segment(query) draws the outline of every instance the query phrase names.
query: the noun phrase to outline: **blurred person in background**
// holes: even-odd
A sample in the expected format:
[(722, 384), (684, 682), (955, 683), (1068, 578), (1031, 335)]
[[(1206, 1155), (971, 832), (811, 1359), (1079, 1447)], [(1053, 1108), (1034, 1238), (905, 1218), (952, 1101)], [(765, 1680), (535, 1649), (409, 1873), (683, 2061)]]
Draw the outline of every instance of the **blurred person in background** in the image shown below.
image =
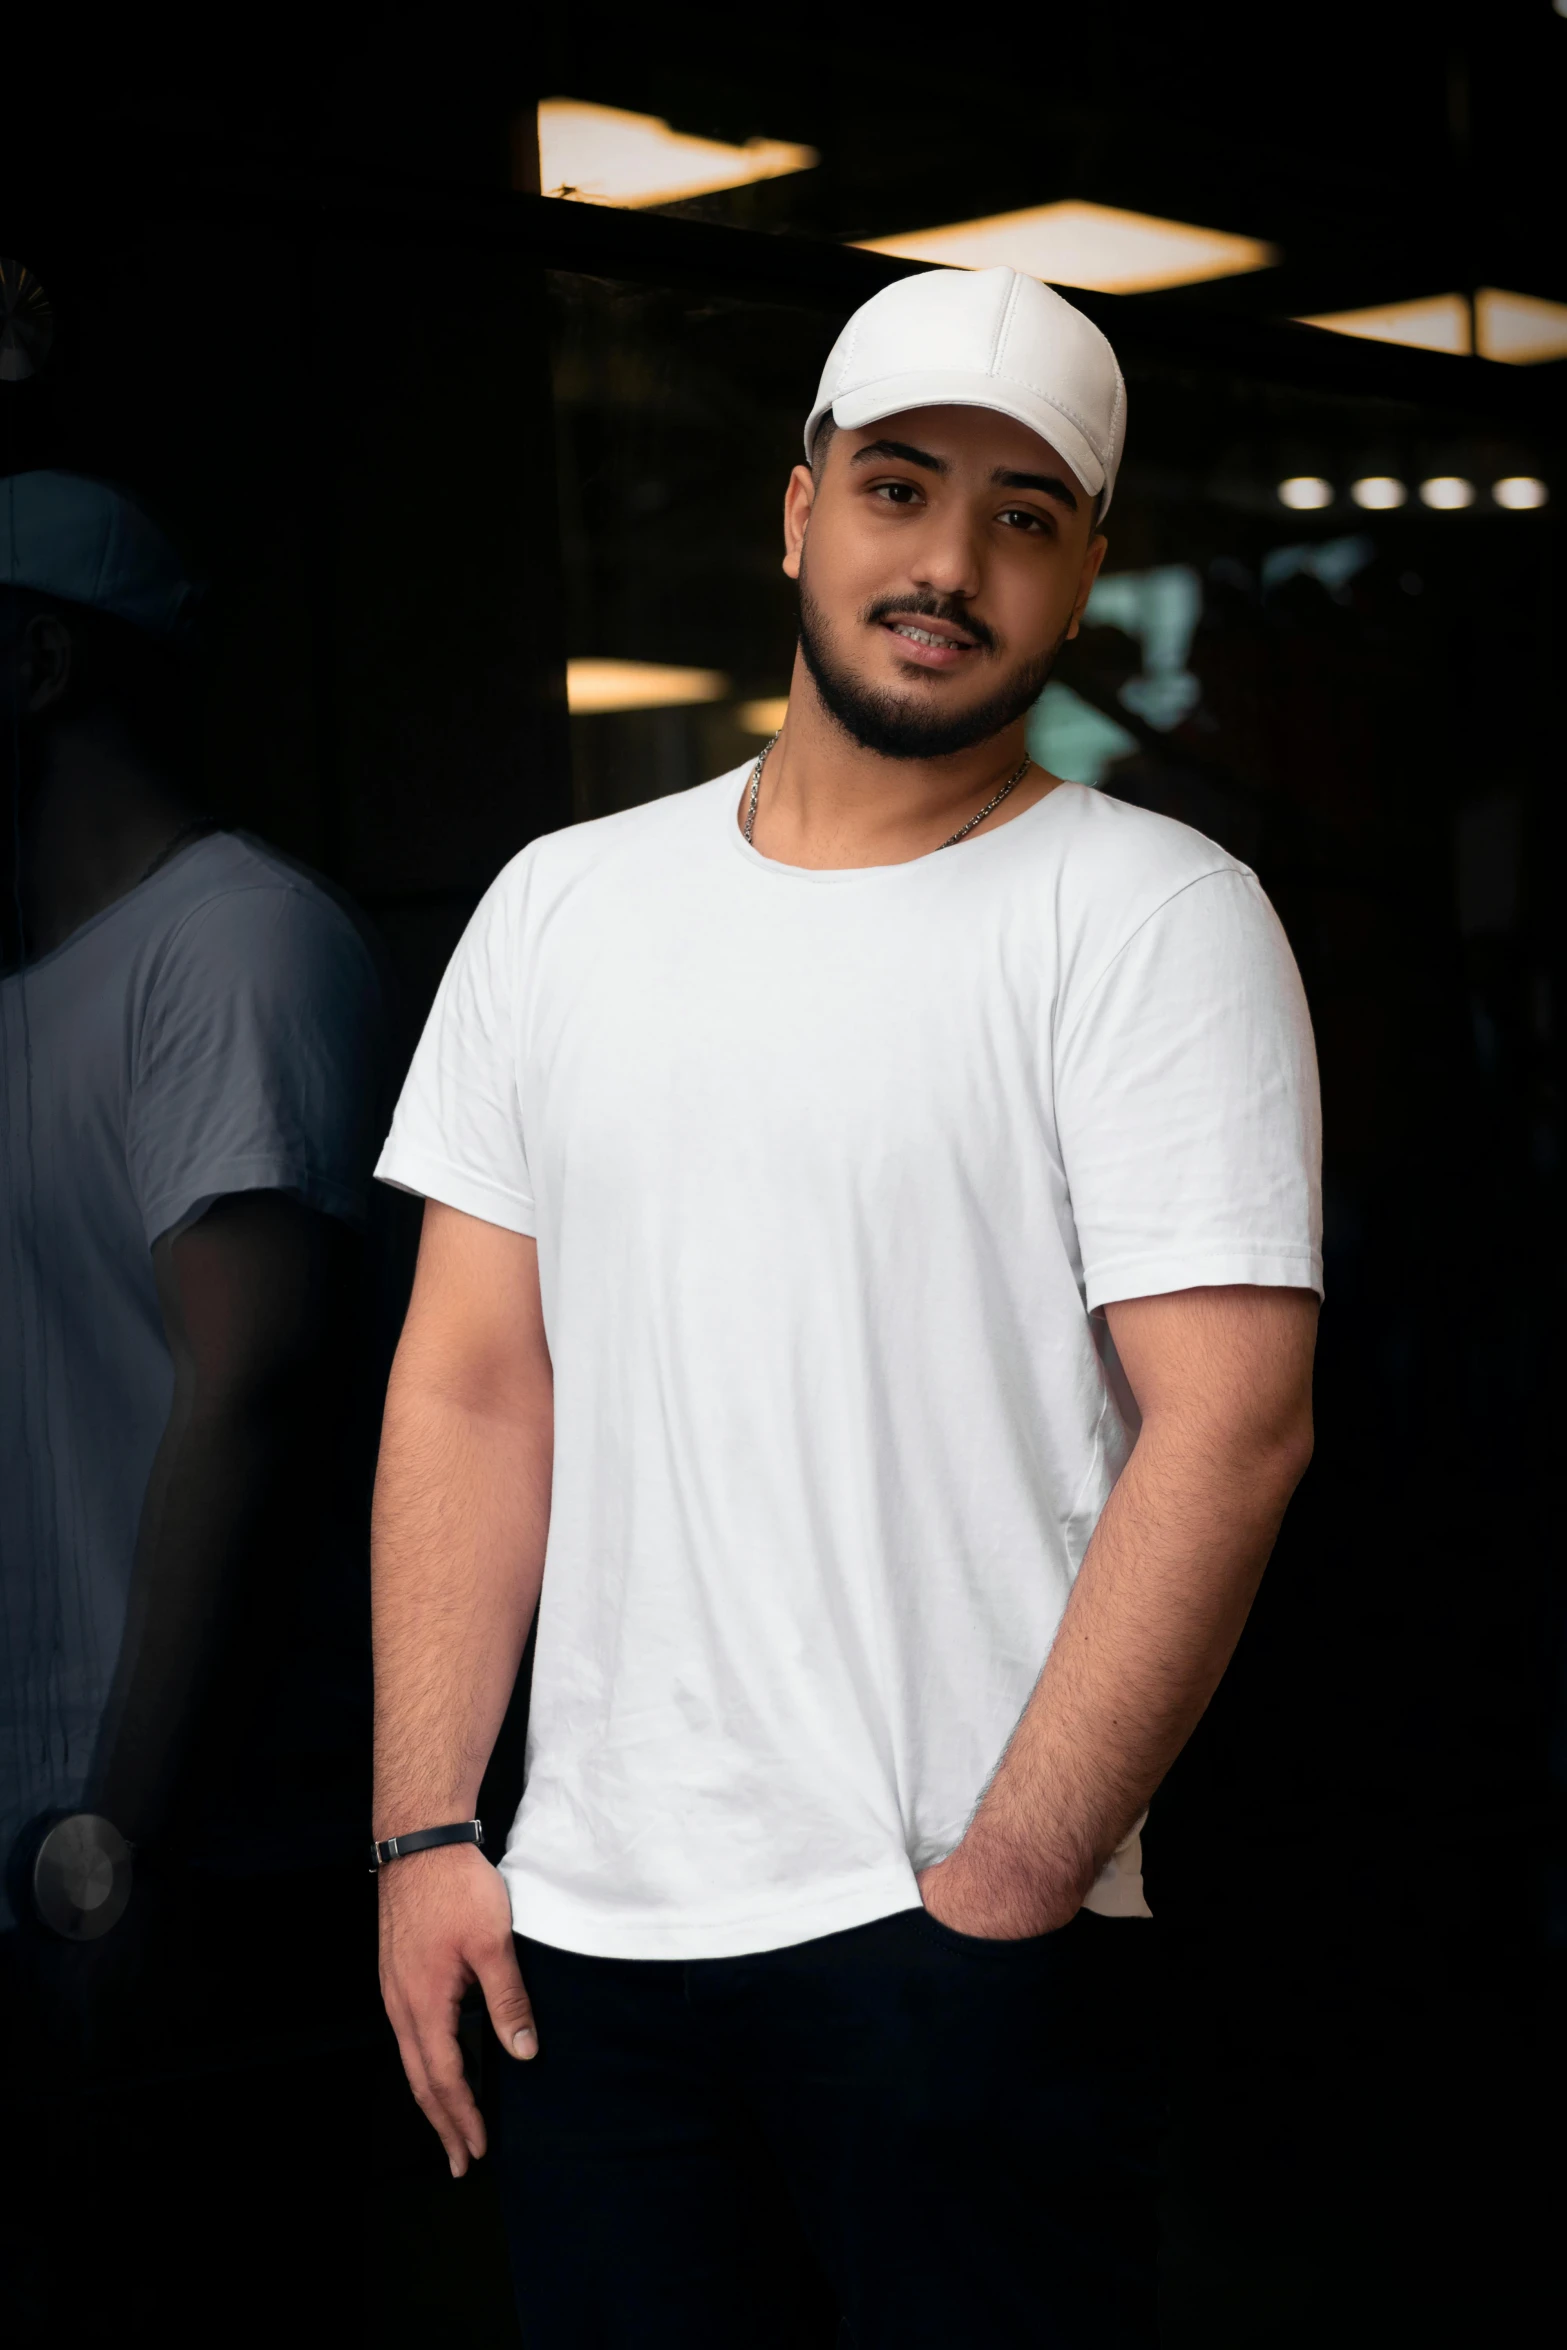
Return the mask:
[[(1026, 720), (1094, 585), (1125, 431), (1125, 387), (1105, 337), (1042, 284), (1003, 269), (914, 275), (867, 303), (832, 351), (785, 501), (785, 567), (800, 589), (799, 649), (784, 730), (749, 769), (532, 843), (489, 890), (445, 976), (378, 1171), (427, 1199), (419, 1270), (388, 1399), (377, 1492), (374, 1582), (383, 1987), (413, 2090), (460, 2176), (489, 2143), (454, 2037), (460, 1999), (477, 1981), (503, 2048), (499, 2154), (519, 2310), (529, 2350), (851, 2341), (859, 2346), (1151, 2343), (1160, 2068), (1139, 1835), (1150, 1801), (1223, 1674), (1311, 1443), (1311, 1371), (1320, 1280), (1317, 1076), (1303, 993), (1283, 934), (1250, 869), (1193, 830), (1051, 777), (1027, 757)], [(526, 1788), (497, 1873), (471, 1814), (537, 1608)], [(789, 2301), (785, 2216), (821, 2285), (815, 2312)]]
[(35, 2319), (46, 2316), (54, 2223), (90, 2208), (100, 2242), (143, 2228), (142, 2202), (173, 2143), (212, 2181), (231, 2229), (244, 2201), (226, 2170), (223, 2107), (235, 2090), (213, 2082), (196, 2125), (155, 2069), (279, 2042), (302, 2020), (296, 1911), (307, 1887), (313, 1915), (312, 1994), (341, 1966), (330, 1932), (366, 1794), (352, 1750), (364, 1715), (366, 1414), (358, 1363), (366, 1190), (382, 1075), (381, 984), (355, 922), (314, 879), (203, 811), (192, 579), (173, 545), (134, 499), (95, 479), (37, 471), (0, 481), (0, 681), (10, 802), (3, 846), (0, 1102), (0, 1488), (6, 1496), (0, 1554), (0, 1842), (7, 1860), (0, 1940), (9, 2089), (50, 2114), (51, 2160), (29, 2166), (39, 2204), (8, 2267)]

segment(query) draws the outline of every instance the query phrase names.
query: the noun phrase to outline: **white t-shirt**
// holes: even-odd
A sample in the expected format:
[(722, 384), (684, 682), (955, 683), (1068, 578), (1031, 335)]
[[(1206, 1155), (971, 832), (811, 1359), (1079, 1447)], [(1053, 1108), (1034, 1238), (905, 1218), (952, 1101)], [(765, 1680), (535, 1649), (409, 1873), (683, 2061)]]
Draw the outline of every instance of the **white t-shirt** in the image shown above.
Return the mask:
[[(698, 1958), (779, 1948), (919, 1905), (915, 1873), (955, 1846), (1028, 1699), (1137, 1420), (1101, 1314), (1105, 1301), (1229, 1282), (1320, 1288), (1317, 1086), (1310, 1023), (1287, 941), (1253, 874), (1184, 826), (1071, 784), (968, 842), (896, 866), (815, 872), (769, 861), (737, 829), (743, 772), (531, 843), (488, 890), (444, 978), (377, 1171), (386, 1179), (536, 1240), (555, 1387), (554, 1481), (523, 1797), (502, 1865), (519, 1931), (603, 1956)], [(1145, 1915), (1135, 1839), (1090, 1895), (1094, 1908)]]

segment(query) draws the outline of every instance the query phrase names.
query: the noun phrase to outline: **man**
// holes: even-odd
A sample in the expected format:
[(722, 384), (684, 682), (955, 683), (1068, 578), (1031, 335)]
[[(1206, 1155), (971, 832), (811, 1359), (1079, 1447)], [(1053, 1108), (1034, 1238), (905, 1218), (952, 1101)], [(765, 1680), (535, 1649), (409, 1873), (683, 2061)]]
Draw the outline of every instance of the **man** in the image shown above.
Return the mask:
[[(0, 1314), (11, 1341), (0, 1360), (0, 1480), (7, 1498), (0, 1581), (7, 1667), (0, 1693), (0, 1834), (7, 1879), (0, 1943), (18, 2049), (57, 2088), (69, 2059), (121, 2068), (150, 2042), (199, 2038), (202, 1994), (230, 2032), (236, 1951), (216, 1963), (223, 1904), (246, 1914), (245, 1950), (257, 1949), (256, 1890), (332, 1860), (353, 1784), (344, 1750), (344, 1698), (355, 1681), (352, 1594), (330, 1559), (346, 1549), (348, 1414), (381, 1019), (377, 973), (353, 922), (306, 876), (201, 812), (190, 578), (170, 541), (132, 498), (88, 477), (40, 470), (0, 481), (0, 672), (10, 764), (0, 967)], [(192, 1897), (203, 1920), (193, 1954), (178, 1923)]]
[(1151, 2340), (1151, 2186), (1159, 2110), (1138, 1826), (1227, 1663), (1310, 1443), (1310, 1371), (1319, 1283), (1316, 1089), (1309, 1026), (1290, 952), (1252, 874), (1207, 839), (1033, 769), (1025, 720), (1097, 576), (1124, 427), (1124, 386), (1104, 336), (1040, 283), (1001, 270), (920, 274), (868, 302), (834, 348), (785, 499), (785, 568), (800, 584), (800, 640), (785, 729), (752, 771), (533, 843), (493, 885), (445, 977), (379, 1171), (428, 1197), (419, 1272), (388, 1400), (376, 1505), (377, 1838), (464, 1822), (538, 1606), (527, 1787), (499, 1876), (470, 1841), (385, 1857), (382, 1982), (412, 2085), (459, 2175), (487, 2142), (453, 2042), (459, 1998), (476, 1979), (504, 2047), (502, 2153), (519, 2306), (529, 2344), (731, 2344), (802, 2340), (781, 2299), (778, 2210), (793, 2213), (856, 2346)]
[[(230, 2238), (234, 2215), (298, 2243), (313, 2225), (267, 2120), (277, 2086), (319, 2071), (322, 1997), (340, 2042), (357, 1944), (341, 1844), (364, 1797), (352, 1731), (363, 1715), (362, 1427), (356, 1425), (362, 1238), (379, 1089), (381, 989), (358, 929), (323, 887), (204, 812), (190, 578), (174, 546), (133, 498), (88, 477), (41, 470), (0, 480), (0, 657), (8, 804), (0, 851), (0, 1458), (0, 1851), (0, 2030), (17, 2185), (4, 2210), (4, 2263), (20, 2323), (57, 2330), (76, 2284), (81, 2215), (89, 2211), (123, 2324), (167, 2329), (211, 2304), (208, 2250)], [(179, 2164), (190, 2246), (174, 2266), (145, 2260), (152, 2205)], [(296, 1928), (303, 1908), (316, 1920), (307, 1968)]]

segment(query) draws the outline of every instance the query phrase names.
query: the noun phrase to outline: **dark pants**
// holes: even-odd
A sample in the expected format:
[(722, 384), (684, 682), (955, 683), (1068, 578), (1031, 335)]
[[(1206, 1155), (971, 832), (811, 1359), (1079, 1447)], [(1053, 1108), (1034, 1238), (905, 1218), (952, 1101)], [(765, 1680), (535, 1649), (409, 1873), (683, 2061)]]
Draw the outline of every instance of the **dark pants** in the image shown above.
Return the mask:
[(960, 1936), (916, 1908), (862, 1927), (757, 1956), (684, 1962), (587, 1957), (519, 1938), (519, 1957), (539, 2022), (540, 2055), (501, 2071), (499, 2167), (526, 2350), (834, 2350), (883, 2350), (1146, 2346), (1155, 2342), (1155, 2174), (1162, 2115), (1154, 2009), (1152, 1924), (1082, 1913), (1061, 1932), (1011, 1943)]

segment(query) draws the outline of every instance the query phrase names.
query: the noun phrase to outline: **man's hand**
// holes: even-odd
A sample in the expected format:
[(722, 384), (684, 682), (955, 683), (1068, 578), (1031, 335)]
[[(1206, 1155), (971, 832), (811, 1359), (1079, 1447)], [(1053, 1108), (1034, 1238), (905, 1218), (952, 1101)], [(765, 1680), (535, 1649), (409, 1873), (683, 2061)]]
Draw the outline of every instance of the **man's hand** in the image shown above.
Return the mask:
[(462, 1996), (476, 1980), (482, 1989), (491, 2022), (504, 2048), (514, 2057), (532, 2058), (538, 2045), (533, 2016), (514, 1951), (508, 1898), (500, 1874), (475, 1848), (452, 1846), (407, 1856), (384, 1867), (380, 1879), (380, 1978), (383, 1997), (414, 2098), (440, 2137), (455, 2178), (486, 2152), (485, 2126), (463, 2069), (457, 2038)]
[(1017, 1856), (1005, 1863), (965, 1837), (947, 1858), (918, 1872), (917, 1881), (924, 1907), (938, 1921), (963, 1934), (987, 1939), (1014, 1940), (1045, 1934), (1067, 1924), (1081, 1906), (1082, 1892), (1030, 1868), (1026, 1856)]

